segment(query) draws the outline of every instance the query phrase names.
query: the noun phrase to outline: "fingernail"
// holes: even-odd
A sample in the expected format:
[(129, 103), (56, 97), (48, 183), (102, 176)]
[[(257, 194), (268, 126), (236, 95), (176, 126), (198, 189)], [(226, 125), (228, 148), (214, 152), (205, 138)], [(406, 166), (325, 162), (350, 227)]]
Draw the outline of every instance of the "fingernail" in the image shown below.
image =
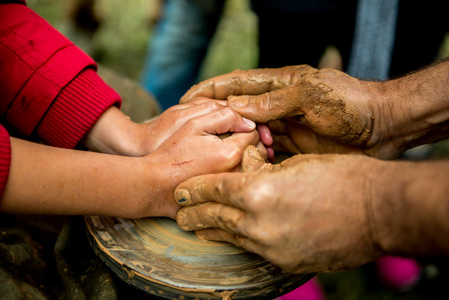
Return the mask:
[(256, 127), (256, 123), (251, 120), (250, 120), (246, 118), (242, 117), (245, 123), (246, 123), (251, 127), (249, 128), (255, 129)]
[(186, 213), (181, 210), (177, 213), (176, 220), (179, 226), (182, 227), (186, 225)]
[(229, 98), (228, 96), (228, 101), (231, 105), (231, 106), (239, 108), (241, 107), (245, 107), (248, 103), (249, 99), (246, 97), (234, 97), (230, 96)]
[(263, 162), (265, 161), (262, 156), (260, 152), (257, 148), (250, 149), (253, 150), (249, 152), (250, 157), (255, 161), (257, 162), (259, 161), (263, 161)]
[(185, 189), (179, 188), (181, 189), (176, 189), (174, 195), (175, 201), (180, 205), (184, 205), (182, 206), (189, 205), (191, 202), (191, 197), (189, 191)]

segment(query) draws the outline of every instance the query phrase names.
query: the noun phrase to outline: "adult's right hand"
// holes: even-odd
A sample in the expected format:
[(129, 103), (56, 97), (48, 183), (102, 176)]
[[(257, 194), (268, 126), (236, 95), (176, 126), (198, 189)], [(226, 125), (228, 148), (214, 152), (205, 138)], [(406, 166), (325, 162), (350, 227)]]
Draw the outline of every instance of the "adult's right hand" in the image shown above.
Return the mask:
[(193, 177), (178, 185), (174, 194), (175, 200), (184, 207), (177, 213), (177, 223), (185, 230), (195, 230), (199, 237), (208, 240), (230, 242), (258, 254), (289, 272), (302, 273), (338, 271), (358, 267), (383, 255), (422, 256), (449, 255), (449, 240), (442, 238), (449, 233), (446, 211), (449, 206), (446, 195), (449, 190), (444, 174), (449, 171), (449, 162), (390, 162), (359, 155), (297, 155), (279, 164), (272, 165), (266, 163), (255, 147), (250, 146), (245, 151), (242, 164), (245, 172), (210, 174)]
[(186, 103), (199, 96), (228, 101), (228, 105), (245, 117), (259, 123), (270, 123), (270, 129), (273, 135), (275, 149), (296, 153), (364, 153), (374, 157), (391, 158), (399, 155), (404, 149), (396, 149), (389, 144), (390, 137), (386, 129), (391, 113), (391, 106), (386, 104), (382, 92), (382, 82), (372, 82), (359, 80), (339, 71), (331, 69), (316, 69), (306, 65), (301, 65), (274, 69), (258, 69), (246, 71), (239, 70), (207, 80), (191, 88), (181, 99), (181, 103)]
[(208, 240), (229, 242), (258, 254), (289, 272), (300, 273), (338, 271), (360, 266), (384, 254), (375, 238), (381, 236), (372, 213), (373, 201), (378, 200), (371, 197), (371, 178), (365, 174), (369, 172), (377, 174), (386, 162), (359, 155), (297, 155), (279, 164), (272, 165), (266, 163), (254, 147), (248, 147), (244, 156), (243, 165), (246, 172), (211, 174), (194, 177), (180, 184), (175, 190), (174, 197), (183, 208), (177, 213), (177, 222), (183, 230), (195, 230), (199, 237)]

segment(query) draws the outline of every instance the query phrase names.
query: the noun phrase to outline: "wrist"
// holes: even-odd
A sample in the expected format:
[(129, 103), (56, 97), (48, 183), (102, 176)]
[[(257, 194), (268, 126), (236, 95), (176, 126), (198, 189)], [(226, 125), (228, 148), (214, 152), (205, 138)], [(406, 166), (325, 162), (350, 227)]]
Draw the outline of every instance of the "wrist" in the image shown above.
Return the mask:
[(367, 203), (366, 207), (369, 225), (374, 243), (383, 255), (391, 255), (397, 247), (398, 236), (397, 229), (393, 216), (398, 213), (397, 217), (404, 216), (400, 206), (402, 202), (398, 194), (400, 183), (393, 179), (401, 177), (395, 177), (395, 171), (386, 162), (378, 161), (378, 166), (370, 170), (367, 177), (366, 192), (367, 197), (366, 201)]
[(372, 130), (370, 138), (367, 144), (368, 148), (367, 154), (371, 156), (383, 159), (390, 159), (398, 156), (403, 150), (398, 149), (398, 143), (397, 139), (401, 137), (400, 126), (398, 125), (401, 113), (399, 102), (401, 100), (396, 98), (396, 86), (389, 81), (384, 81), (382, 82), (367, 82), (367, 90), (370, 95), (368, 106), (370, 108), (372, 121)]
[(141, 156), (146, 154), (143, 148), (143, 144), (145, 140), (145, 135), (140, 131), (145, 130), (144, 125), (134, 123), (129, 117), (124, 114), (116, 107), (111, 107), (101, 116), (84, 138), (83, 143), (89, 149), (97, 152), (128, 156)]
[(440, 64), (406, 76), (401, 78), (381, 83), (378, 84), (379, 104), (379, 117), (375, 125), (380, 128), (379, 147), (379, 157), (390, 158), (397, 156), (409, 149), (417, 146), (438, 141), (449, 137), (449, 88), (447, 84), (449, 80), (449, 62), (445, 62)]
[(174, 190), (178, 183), (184, 180), (179, 179), (184, 172), (176, 168), (172, 168), (173, 162), (170, 155), (165, 153), (161, 154), (156, 152), (138, 159), (141, 165), (142, 172), (140, 176), (140, 181), (146, 183), (145, 196), (141, 201), (139, 205), (140, 209), (137, 213), (136, 218), (147, 217), (168, 217), (174, 219), (180, 207), (174, 199)]
[(367, 207), (371, 226), (375, 243), (384, 255), (416, 256), (421, 255), (428, 256), (438, 254), (449, 254), (449, 242), (444, 238), (449, 232), (446, 213), (449, 208), (447, 197), (449, 190), (445, 181), (446, 175), (449, 170), (449, 164), (441, 162), (427, 162), (423, 163), (409, 162), (390, 162), (380, 161), (377, 169), (370, 175), (371, 179), (369, 186), (370, 203)]

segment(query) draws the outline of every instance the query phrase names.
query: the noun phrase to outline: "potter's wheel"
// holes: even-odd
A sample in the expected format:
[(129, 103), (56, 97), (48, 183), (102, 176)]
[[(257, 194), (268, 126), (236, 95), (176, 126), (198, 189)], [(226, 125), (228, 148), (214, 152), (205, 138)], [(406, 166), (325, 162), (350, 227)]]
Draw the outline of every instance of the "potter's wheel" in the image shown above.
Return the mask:
[(96, 252), (109, 267), (123, 280), (150, 294), (163, 298), (172, 299), (273, 299), (294, 289), (309, 280), (312, 276), (308, 274), (297, 275), (285, 273), (260, 257), (230, 244), (211, 242), (199, 240), (193, 232), (186, 232), (179, 228), (174, 220), (163, 218), (125, 219), (108, 217), (88, 216), (86, 220), (90, 240)]

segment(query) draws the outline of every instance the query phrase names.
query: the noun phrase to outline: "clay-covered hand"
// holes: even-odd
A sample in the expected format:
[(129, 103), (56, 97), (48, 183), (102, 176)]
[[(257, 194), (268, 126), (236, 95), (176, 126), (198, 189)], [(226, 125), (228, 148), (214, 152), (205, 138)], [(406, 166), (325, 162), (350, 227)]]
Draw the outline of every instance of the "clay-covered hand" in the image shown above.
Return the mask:
[(249, 145), (257, 145), (260, 137), (255, 129), (256, 123), (244, 119), (229, 107), (221, 106), (221, 107), (199, 115), (188, 120), (158, 147), (156, 151), (146, 157), (147, 161), (152, 167), (147, 172), (154, 172), (156, 181), (151, 185), (159, 187), (148, 200), (147, 207), (142, 213), (146, 216), (166, 216), (174, 218), (179, 207), (173, 199), (173, 191), (179, 183), (191, 177), (202, 174), (234, 171), (238, 171), (244, 150)]
[(259, 123), (266, 123), (276, 120), (283, 120), (269, 125), (273, 136), (275, 149), (295, 153), (365, 153), (373, 156), (387, 158), (395, 157), (401, 152), (391, 148), (385, 149), (384, 142), (388, 137), (383, 126), (378, 126), (378, 120), (383, 120), (390, 109), (382, 102), (380, 82), (361, 81), (337, 70), (329, 69), (316, 69), (306, 65), (301, 65), (274, 69), (258, 69), (246, 71), (239, 70), (207, 80), (191, 88), (181, 99), (181, 103), (186, 103), (199, 96), (223, 100), (227, 99), (230, 106), (243, 116)]
[(175, 190), (175, 200), (184, 207), (177, 213), (177, 223), (185, 230), (196, 230), (199, 237), (203, 239), (230, 242), (260, 255), (289, 272), (321, 272), (341, 270), (356, 267), (371, 261), (381, 255), (372, 232), (373, 226), (370, 211), (370, 198), (365, 194), (368, 184), (369, 172), (377, 167), (378, 160), (361, 155), (297, 155), (278, 165), (266, 164), (254, 147), (245, 152), (244, 166), (247, 173), (228, 173), (199, 176), (181, 183)]

